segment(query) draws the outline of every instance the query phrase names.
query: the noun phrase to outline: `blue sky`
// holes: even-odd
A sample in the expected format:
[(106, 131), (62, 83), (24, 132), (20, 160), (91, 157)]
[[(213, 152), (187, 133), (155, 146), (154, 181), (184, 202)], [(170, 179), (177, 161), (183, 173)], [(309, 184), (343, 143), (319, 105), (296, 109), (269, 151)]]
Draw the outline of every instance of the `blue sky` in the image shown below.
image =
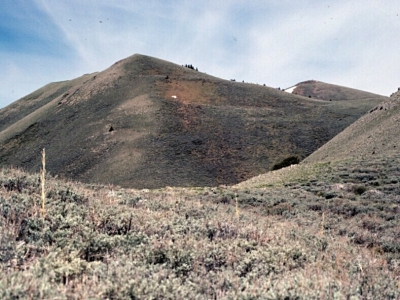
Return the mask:
[(385, 95), (395, 92), (400, 85), (400, 0), (379, 1), (323, 0), (318, 1), (260, 0), (175, 0), (2, 0), (0, 17), (0, 108), (5, 106), (50, 82), (72, 79), (83, 74), (103, 70), (117, 61), (136, 53), (153, 56), (180, 64), (192, 64), (204, 72), (222, 78), (264, 84), (269, 86), (286, 88), (301, 81), (312, 79), (356, 88)]

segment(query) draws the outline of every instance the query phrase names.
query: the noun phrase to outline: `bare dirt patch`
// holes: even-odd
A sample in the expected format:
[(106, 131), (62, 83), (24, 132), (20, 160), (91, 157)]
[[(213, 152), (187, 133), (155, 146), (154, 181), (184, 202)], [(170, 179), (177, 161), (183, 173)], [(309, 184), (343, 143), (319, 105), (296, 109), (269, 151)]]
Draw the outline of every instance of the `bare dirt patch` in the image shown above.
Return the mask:
[(185, 104), (217, 104), (223, 101), (225, 99), (222, 97), (216, 97), (215, 92), (216, 91), (215, 84), (211, 82), (199, 80), (192, 81), (186, 80), (170, 80), (165, 87), (165, 98), (175, 100)]

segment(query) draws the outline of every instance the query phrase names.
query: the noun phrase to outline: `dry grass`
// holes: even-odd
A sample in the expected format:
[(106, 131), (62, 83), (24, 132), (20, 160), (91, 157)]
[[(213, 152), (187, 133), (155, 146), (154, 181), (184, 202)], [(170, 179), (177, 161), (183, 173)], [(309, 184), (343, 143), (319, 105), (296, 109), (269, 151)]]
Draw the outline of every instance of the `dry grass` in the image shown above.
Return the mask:
[[(366, 206), (360, 203), (367, 200), (366, 192), (356, 200), (360, 208), (367, 207), (370, 211), (349, 216), (347, 204), (355, 200), (337, 199), (327, 203), (316, 193), (291, 188), (269, 189), (200, 188), (196, 189), (127, 190), (112, 186), (105, 187), (89, 186), (47, 178), (46, 189), (47, 205), (45, 218), (37, 218), (32, 200), (41, 197), (40, 175), (32, 175), (16, 170), (5, 169), (0, 171), (0, 222), (2, 251), (0, 255), (0, 299), (26, 298), (63, 299), (90, 298), (119, 299), (234, 299), (344, 299), (348, 298), (387, 299), (399, 298), (400, 263), (395, 236), (398, 232), (389, 211), (379, 217), (374, 208), (377, 199)], [(370, 236), (377, 229), (380, 237)], [(316, 209), (322, 203), (323, 213)], [(391, 201), (392, 208), (399, 205)]]
[(45, 152), (45, 148), (43, 148), (42, 151), (42, 160), (41, 179), (41, 193), (42, 205), (41, 209), (42, 217), (44, 217), (46, 212), (45, 207), (46, 194), (45, 193), (45, 184), (46, 170), (45, 166), (46, 162)]

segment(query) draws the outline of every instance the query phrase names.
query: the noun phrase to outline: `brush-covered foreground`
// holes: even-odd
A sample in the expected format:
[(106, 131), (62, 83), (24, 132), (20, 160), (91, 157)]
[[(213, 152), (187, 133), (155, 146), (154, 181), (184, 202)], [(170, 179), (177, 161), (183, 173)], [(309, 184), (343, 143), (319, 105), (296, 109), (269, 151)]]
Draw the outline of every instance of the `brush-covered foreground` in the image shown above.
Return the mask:
[(13, 169), (2, 169), (0, 175), (0, 299), (400, 299), (400, 178), (399, 159), (382, 159), (378, 162), (372, 161), (308, 165), (300, 164), (293, 178), (286, 175), (288, 168), (270, 174), (270, 179), (259, 179), (234, 187), (149, 190), (134, 190), (84, 185), (47, 177), (47, 201), (45, 218), (40, 213), (40, 176)]

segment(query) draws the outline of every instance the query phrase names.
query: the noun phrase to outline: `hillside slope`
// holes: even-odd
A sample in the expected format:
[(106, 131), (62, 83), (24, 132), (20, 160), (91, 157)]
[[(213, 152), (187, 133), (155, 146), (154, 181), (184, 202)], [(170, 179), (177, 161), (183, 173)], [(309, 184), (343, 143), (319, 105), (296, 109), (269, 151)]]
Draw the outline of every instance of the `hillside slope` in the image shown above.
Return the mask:
[(59, 82), (50, 83), (39, 89), (16, 101), (4, 108), (0, 110), (0, 132), (4, 130), (8, 127), (22, 119), (28, 115), (66, 92), (75, 86), (82, 84), (96, 74), (86, 74), (82, 76), (75, 79)]
[(366, 99), (364, 100), (381, 98), (383, 102), (387, 97), (382, 96), (368, 92), (363, 91), (355, 89), (332, 84), (326, 83), (320, 81), (312, 80), (301, 82), (285, 91), (301, 96), (330, 101), (344, 101)]
[(346, 129), (326, 144), (321, 147), (305, 160), (305, 162), (319, 162), (335, 160), (339, 160), (357, 158), (367, 158), (373, 156), (383, 156), (390, 157), (398, 155), (400, 146), (400, 91), (391, 96), (389, 100), (380, 104), (372, 109), (368, 113)]
[(250, 188), (299, 185), (315, 192), (325, 185), (330, 185), (330, 189), (336, 185), (336, 191), (326, 193), (330, 199), (336, 197), (338, 190), (353, 190), (352, 185), (361, 183), (362, 192), (371, 189), (381, 196), (389, 198), (388, 193), (398, 196), (400, 177), (399, 169), (400, 159), (399, 149), (400, 145), (400, 129), (399, 125), (400, 119), (400, 90), (396, 93), (392, 94), (391, 98), (375, 107), (362, 117), (344, 130), (305, 159), (298, 165), (285, 168), (277, 171), (265, 173), (238, 184), (237, 187)]
[(51, 173), (87, 182), (97, 182), (121, 185), (125, 187), (150, 188), (168, 186), (211, 186), (236, 183), (267, 171), (286, 158), (294, 156), (303, 159), (383, 100), (382, 97), (345, 101), (327, 101), (310, 99), (263, 86), (227, 81), (184, 67), (151, 57), (136, 54), (115, 64), (102, 72), (84, 76), (72, 81), (50, 84), (0, 111), (0, 142), (3, 146), (0, 150), (0, 166), (14, 165), (34, 172), (40, 169), (40, 149), (47, 148), (47, 168)]

